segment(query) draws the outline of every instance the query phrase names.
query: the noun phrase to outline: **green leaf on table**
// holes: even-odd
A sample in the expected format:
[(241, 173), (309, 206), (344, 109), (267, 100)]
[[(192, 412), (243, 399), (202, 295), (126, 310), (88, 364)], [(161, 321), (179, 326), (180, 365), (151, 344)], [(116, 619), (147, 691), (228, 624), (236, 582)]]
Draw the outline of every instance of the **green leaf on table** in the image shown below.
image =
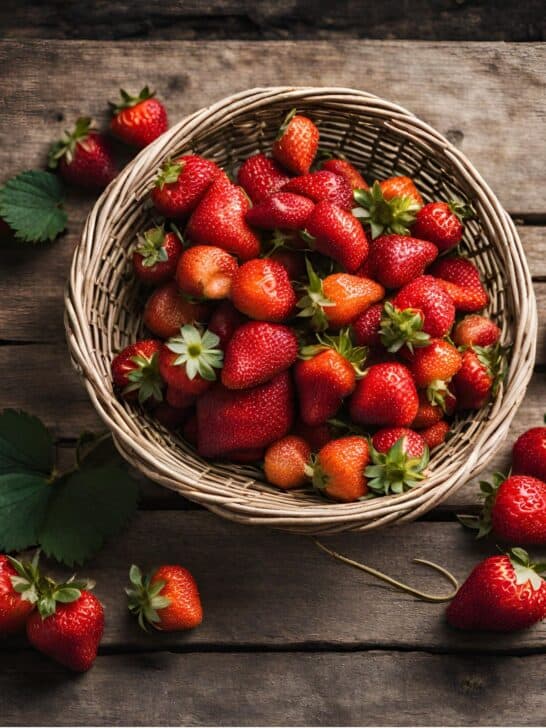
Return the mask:
[(0, 549), (7, 552), (20, 550), (35, 545), (38, 541), (38, 534), (41, 528), (52, 491), (46, 477), (36, 474), (21, 472), (14, 472), (0, 475)]
[(0, 415), (0, 474), (21, 472), (42, 473), (48, 478), (53, 468), (53, 443), (50, 433), (39, 419), (24, 412), (6, 408)]
[(58, 178), (50, 172), (39, 170), (28, 170), (8, 180), (0, 189), (0, 215), (9, 225), (15, 233), (16, 237), (26, 242), (41, 242), (54, 239), (65, 229), (67, 222), (67, 216), (62, 206), (62, 187)]

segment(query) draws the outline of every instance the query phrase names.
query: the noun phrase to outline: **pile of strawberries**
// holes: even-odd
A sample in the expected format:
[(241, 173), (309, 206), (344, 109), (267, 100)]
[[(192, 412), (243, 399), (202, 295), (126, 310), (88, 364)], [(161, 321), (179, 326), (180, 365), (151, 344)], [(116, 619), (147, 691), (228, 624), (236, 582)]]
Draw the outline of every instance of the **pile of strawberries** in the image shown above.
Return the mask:
[(144, 324), (152, 336), (126, 347), (112, 362), (113, 383), (121, 397), (148, 407), (163, 425), (180, 431), (202, 456), (239, 463), (262, 462), (267, 481), (283, 489), (303, 488), (308, 482), (331, 499), (346, 501), (407, 490), (426, 477), (430, 450), (445, 441), (454, 412), (482, 408), (494, 393), (501, 367), (500, 329), (480, 313), (490, 301), (474, 263), (454, 252), (463, 237), (463, 220), (471, 213), (462, 203), (432, 202), (425, 204), (412, 179), (400, 176), (374, 182), (371, 187), (347, 159), (318, 154), (319, 130), (312, 120), (293, 111), (287, 116), (269, 155), (255, 154), (241, 163), (235, 183), (215, 162), (191, 153), (164, 163), (150, 196), (159, 223), (139, 236), (132, 255), (135, 275), (152, 289), (143, 312)]

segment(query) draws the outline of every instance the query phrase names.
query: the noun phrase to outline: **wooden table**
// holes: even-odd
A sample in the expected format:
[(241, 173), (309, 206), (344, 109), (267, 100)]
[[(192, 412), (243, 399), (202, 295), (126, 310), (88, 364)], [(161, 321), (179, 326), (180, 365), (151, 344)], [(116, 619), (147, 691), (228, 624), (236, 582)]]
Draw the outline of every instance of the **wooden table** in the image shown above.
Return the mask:
[[(147, 481), (137, 519), (83, 571), (97, 580), (96, 592), (107, 606), (106, 632), (96, 664), (86, 676), (73, 676), (19, 642), (5, 643), (0, 650), (0, 724), (323, 724), (540, 724), (546, 712), (544, 685), (546, 624), (509, 637), (456, 633), (445, 626), (443, 606), (421, 603), (330, 560), (306, 538), (227, 523)], [(537, 369), (505, 446), (485, 473), (506, 467), (511, 441), (523, 430), (541, 421), (546, 402), (544, 394), (546, 299), (544, 119), (545, 52), (541, 44), (330, 41), (300, 42), (79, 42), (25, 40), (0, 42), (4, 89), (0, 119), (0, 176), (5, 179), (22, 169), (43, 165), (48, 143), (83, 112), (105, 121), (105, 99), (114, 98), (120, 85), (135, 90), (148, 81), (166, 101), (172, 121), (227, 94), (256, 85), (315, 84), (348, 86), (372, 91), (410, 108), (461, 147), (491, 184), (516, 221), (536, 284), (540, 321)], [(101, 426), (69, 362), (63, 331), (63, 289), (71, 257), (92, 198), (71, 195), (69, 232), (50, 246), (4, 245), (0, 251), (2, 303), (0, 310), (0, 403), (37, 413), (56, 433), (60, 462), (70, 462), (78, 432)], [(470, 482), (422, 521), (376, 534), (337, 536), (328, 543), (348, 554), (428, 589), (441, 588), (436, 577), (411, 565), (412, 557), (436, 558), (462, 579), (479, 559), (496, 551), (492, 540), (477, 544), (456, 522), (455, 513), (477, 510), (477, 483)], [(131, 562), (147, 566), (165, 561), (185, 564), (199, 580), (205, 611), (204, 625), (190, 634), (145, 636), (126, 613), (123, 589)]]

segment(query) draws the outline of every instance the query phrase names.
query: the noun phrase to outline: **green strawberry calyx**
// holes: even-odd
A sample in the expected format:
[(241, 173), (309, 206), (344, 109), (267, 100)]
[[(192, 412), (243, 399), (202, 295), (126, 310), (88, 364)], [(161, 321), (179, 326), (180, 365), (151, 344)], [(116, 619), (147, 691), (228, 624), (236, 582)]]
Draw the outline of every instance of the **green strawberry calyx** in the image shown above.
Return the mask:
[(483, 500), (482, 512), (478, 515), (458, 515), (457, 517), (461, 524), (477, 531), (476, 538), (481, 539), (490, 533), (492, 529), (492, 512), (498, 491), (507, 476), (499, 472), (495, 472), (492, 476), (490, 481), (480, 481), (480, 496)]
[(138, 400), (142, 404), (152, 397), (158, 402), (162, 401), (163, 397), (162, 391), (163, 385), (159, 370), (159, 355), (155, 351), (150, 358), (142, 354), (138, 354), (132, 357), (131, 361), (135, 366), (129, 373), (127, 377), (130, 383), (123, 389), (123, 394), (127, 394), (135, 391), (138, 393)]
[(429, 403), (434, 406), (439, 406), (443, 413), (445, 414), (447, 409), (446, 398), (451, 395), (448, 386), (448, 382), (440, 379), (435, 379), (426, 387), (426, 396)]
[(305, 346), (299, 351), (299, 358), (306, 360), (310, 359), (324, 351), (331, 349), (335, 351), (351, 363), (355, 371), (357, 378), (361, 378), (365, 375), (361, 367), (366, 359), (368, 351), (366, 347), (359, 347), (354, 345), (351, 339), (350, 328), (348, 327), (340, 331), (338, 335), (332, 336), (333, 335), (316, 336), (318, 343)]
[(312, 454), (309, 461), (305, 466), (304, 471), (306, 476), (311, 479), (312, 485), (317, 491), (322, 492), (327, 488), (329, 480), (329, 476), (323, 471), (318, 458), (315, 454)]
[(191, 381), (198, 375), (203, 379), (213, 382), (216, 378), (215, 369), (221, 369), (223, 365), (223, 351), (219, 348), (220, 338), (209, 330), (202, 331), (195, 326), (187, 324), (181, 327), (180, 336), (174, 337), (168, 340), (167, 345), (168, 349), (179, 356), (174, 360), (173, 365), (178, 366), (184, 365), (188, 377)]
[(506, 554), (510, 560), (515, 572), (516, 582), (519, 585), (530, 583), (533, 589), (537, 591), (542, 588), (544, 581), (540, 573), (546, 570), (546, 563), (532, 563), (528, 554), (525, 550), (519, 547), (514, 547)]
[(370, 227), (372, 240), (384, 233), (393, 233), (408, 236), (410, 227), (415, 220), (416, 214), (422, 207), (410, 196), (395, 197), (389, 200), (385, 199), (379, 183), (376, 181), (369, 190), (358, 189), (354, 190), (353, 197), (358, 206), (353, 209), (352, 213), (364, 223), (368, 223)]
[(176, 161), (168, 158), (163, 164), (160, 169), (155, 181), (155, 186), (162, 190), (166, 184), (172, 184), (176, 183), (184, 167), (184, 161)]
[(73, 130), (71, 131), (66, 130), (61, 138), (51, 146), (48, 156), (48, 164), (49, 168), (56, 169), (61, 158), (65, 157), (67, 164), (71, 164), (74, 158), (75, 152), (78, 145), (86, 150), (86, 141), (90, 133), (94, 130), (91, 118), (87, 117), (79, 117)]
[(279, 128), (279, 130), (275, 141), (279, 141), (283, 136), (292, 120), (297, 113), (296, 108), (292, 108), (286, 115), (284, 119)]
[(35, 553), (31, 562), (21, 561), (10, 556), (7, 557), (9, 562), (17, 574), (10, 577), (13, 589), (19, 594), (21, 598), (33, 604), (37, 604), (39, 597), (39, 583), (41, 578), (38, 566), (40, 554), (39, 548)]
[(449, 208), (459, 219), (462, 222), (466, 220), (472, 219), (476, 217), (476, 213), (472, 205), (466, 202), (462, 202), (457, 200), (452, 200), (447, 203)]
[(146, 231), (138, 236), (138, 245), (135, 252), (142, 256), (142, 265), (148, 269), (159, 263), (168, 261), (168, 255), (165, 246), (165, 230), (163, 226), (157, 226)]
[(365, 468), (365, 474), (368, 479), (368, 488), (378, 494), (399, 494), (416, 486), (427, 477), (425, 471), (429, 462), (429, 451), (426, 445), (420, 457), (412, 457), (406, 451), (406, 438), (401, 436), (387, 452), (383, 453), (376, 450), (370, 440), (369, 449), (372, 463)]
[(143, 576), (141, 569), (136, 565), (130, 566), (129, 577), (131, 586), (125, 589), (128, 599), (128, 607), (130, 612), (138, 617), (138, 622), (140, 626), (144, 631), (148, 631), (147, 625), (154, 626), (160, 622), (161, 618), (158, 612), (171, 605), (171, 600), (160, 593), (167, 583), (163, 580), (158, 580), (152, 584), (152, 574)]
[(301, 309), (297, 316), (305, 318), (310, 318), (311, 327), (316, 331), (323, 331), (327, 329), (328, 325), (328, 320), (324, 311), (324, 308), (335, 306), (335, 303), (328, 299), (324, 294), (322, 281), (313, 268), (311, 262), (306, 257), (306, 267), (309, 284), (305, 288), (306, 294), (297, 302), (297, 308)]
[(124, 109), (131, 108), (142, 102), (152, 98), (155, 96), (155, 92), (150, 90), (148, 86), (145, 86), (135, 97), (123, 89), (120, 90), (121, 101), (116, 103), (109, 102), (109, 106), (113, 114), (116, 115)]
[(493, 382), (491, 392), (494, 397), (497, 393), (500, 385), (506, 373), (504, 364), (508, 348), (503, 347), (498, 343), (492, 346), (483, 347), (475, 345), (471, 346), (479, 361), (486, 369)]
[(421, 311), (417, 309), (398, 309), (388, 300), (384, 305), (380, 326), (380, 338), (383, 345), (389, 352), (397, 352), (405, 345), (412, 353), (415, 347), (429, 346), (430, 340), (430, 335), (423, 331), (424, 319)]

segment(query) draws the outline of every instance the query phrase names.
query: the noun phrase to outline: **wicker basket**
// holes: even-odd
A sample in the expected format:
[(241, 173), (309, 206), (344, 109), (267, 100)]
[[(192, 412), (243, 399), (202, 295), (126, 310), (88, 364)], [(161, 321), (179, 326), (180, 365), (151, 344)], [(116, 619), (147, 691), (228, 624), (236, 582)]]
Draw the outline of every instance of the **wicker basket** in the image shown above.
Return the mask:
[[(254, 89), (232, 96), (187, 117), (144, 150), (129, 164), (98, 200), (85, 225), (82, 240), (75, 253), (66, 298), (66, 327), (71, 354), (97, 411), (112, 432), (121, 455), (150, 478), (225, 517), (242, 523), (266, 525), (305, 534), (324, 534), (350, 530), (359, 531), (410, 521), (438, 504), (486, 465), (501, 443), (524, 393), (534, 365), (537, 319), (535, 299), (522, 247), (512, 221), (472, 164), (439, 133), (402, 108), (364, 92), (341, 88), (281, 88)], [(405, 494), (346, 504), (328, 502), (310, 490), (282, 492), (264, 483), (256, 468), (206, 462), (181, 438), (168, 432), (150, 417), (113, 396), (109, 364), (115, 353), (142, 334), (138, 285), (131, 273), (131, 254), (136, 234), (149, 224), (147, 196), (159, 167), (166, 158), (193, 150), (232, 170), (249, 154), (269, 149), (284, 115), (294, 106), (319, 124), (322, 148), (343, 153), (371, 179), (404, 173), (414, 178), (425, 199), (470, 198), (479, 218), (467, 223), (463, 247), (480, 269), (491, 297), (488, 313), (502, 329), (502, 343), (511, 345), (509, 371), (492, 405), (455, 422), (452, 438), (432, 456), (429, 479)]]

